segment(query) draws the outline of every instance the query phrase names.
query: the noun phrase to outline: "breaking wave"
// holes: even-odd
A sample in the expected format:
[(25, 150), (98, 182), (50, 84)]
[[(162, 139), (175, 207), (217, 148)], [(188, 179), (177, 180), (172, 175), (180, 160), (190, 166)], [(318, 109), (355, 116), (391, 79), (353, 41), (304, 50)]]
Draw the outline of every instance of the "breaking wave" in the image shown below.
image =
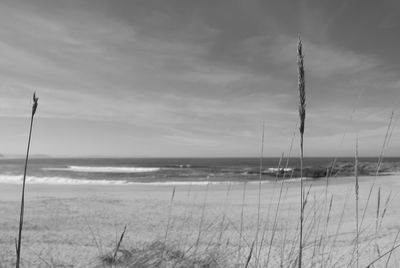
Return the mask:
[[(301, 178), (290, 178), (288, 179), (283, 180), (286, 182), (301, 182)], [(311, 181), (316, 179), (308, 177), (303, 177), (303, 181)]]
[[(183, 186), (187, 185), (200, 186), (205, 186), (208, 184), (215, 185), (219, 184), (236, 183), (242, 183), (240, 182), (218, 181), (167, 181), (159, 182), (161, 181), (143, 182), (134, 182), (123, 180), (98, 180), (80, 179), (65, 177), (45, 177), (27, 176), (26, 183), (31, 184), (63, 185), (143, 185), (166, 186)], [(23, 176), (21, 175), (0, 175), (0, 184), (21, 184)]]
[(123, 167), (91, 166), (69, 166), (66, 168), (43, 168), (43, 170), (69, 171), (74, 172), (96, 173), (138, 173), (155, 172), (160, 170), (160, 168), (156, 167)]
[[(53, 184), (76, 185), (124, 185), (129, 183), (124, 180), (99, 180), (77, 179), (65, 177), (44, 177), (26, 176), (26, 183), (33, 184)], [(11, 184), (18, 184), (22, 183), (23, 175), (0, 175), (0, 183)]]

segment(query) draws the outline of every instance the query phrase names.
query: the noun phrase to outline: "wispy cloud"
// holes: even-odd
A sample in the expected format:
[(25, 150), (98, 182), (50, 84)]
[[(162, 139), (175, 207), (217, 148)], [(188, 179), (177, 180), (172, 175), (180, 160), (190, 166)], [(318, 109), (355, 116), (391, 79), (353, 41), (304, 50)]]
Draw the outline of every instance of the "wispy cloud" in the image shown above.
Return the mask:
[[(291, 9), (284, 3), (249, 1), (239, 6), (227, 1), (211, 4), (205, 1), (166, 2), (142, 1), (137, 2), (117, 0), (111, 5), (108, 1), (69, 1), (64, 3), (42, 0), (27, 1), (3, 1), (0, 5), (0, 92), (3, 103), (0, 107), (0, 123), (10, 124), (12, 117), (17, 121), (29, 115), (30, 95), (36, 89), (41, 99), (38, 118), (44, 120), (40, 153), (54, 154), (134, 154), (128, 144), (135, 148), (135, 154), (142, 155), (258, 155), (261, 121), (266, 120), (269, 155), (279, 155), (287, 146), (297, 122), (297, 90), (296, 47), (298, 32), (303, 35), (305, 58), (307, 102), (307, 141), (310, 154), (329, 155), (345, 132), (359, 132), (363, 143), (373, 142), (386, 123), (391, 110), (398, 107), (400, 80), (400, 67), (387, 56), (391, 48), (376, 52), (376, 42), (359, 44), (359, 50), (349, 34), (356, 27), (362, 39), (369, 34), (364, 26), (370, 22), (361, 15), (359, 25), (352, 24), (345, 29), (343, 25), (355, 11), (354, 5), (343, 1), (332, 7), (328, 2), (311, 6), (307, 1), (300, 2)], [(57, 138), (50, 136), (58, 120), (79, 134), (70, 139), (60, 134), (66, 141), (56, 153), (48, 142), (57, 143)], [(388, 31), (395, 31), (397, 23), (390, 13), (377, 16), (376, 23)], [(14, 153), (18, 142), (10, 131), (2, 140), (8, 140), (7, 150)], [(289, 8), (293, 14), (288, 19), (284, 15)], [(79, 145), (87, 144), (83, 153), (79, 151)], [(103, 149), (94, 142), (107, 145)], [(338, 27), (344, 30), (338, 35)]]

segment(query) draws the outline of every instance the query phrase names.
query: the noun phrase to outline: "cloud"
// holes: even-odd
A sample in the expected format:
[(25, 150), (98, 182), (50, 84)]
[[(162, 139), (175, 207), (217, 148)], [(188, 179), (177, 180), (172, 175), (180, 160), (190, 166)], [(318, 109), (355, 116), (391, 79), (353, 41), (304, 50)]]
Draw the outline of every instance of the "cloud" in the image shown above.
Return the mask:
[[(139, 1), (133, 5), (131, 1), (106, 2), (69, 1), (61, 4), (52, 1), (36, 0), (32, 2), (5, 1), (1, 3), (0, 20), (3, 26), (0, 32), (0, 91), (4, 104), (0, 106), (0, 116), (20, 118), (29, 115), (31, 95), (35, 89), (40, 97), (38, 117), (53, 123), (59, 119), (75, 130), (86, 129), (84, 140), (71, 142), (93, 144), (89, 137), (102, 133), (101, 124), (114, 131), (104, 131), (109, 137), (99, 137), (97, 141), (107, 142), (109, 149), (114, 145), (128, 154), (120, 143), (132, 144), (145, 151), (137, 140), (150, 141), (151, 152), (157, 153), (158, 148), (163, 148), (165, 153), (196, 154), (187, 147), (193, 146), (204, 154), (232, 154), (235, 150), (244, 155), (254, 155), (259, 142), (261, 121), (265, 120), (271, 155), (279, 155), (287, 146), (297, 122), (297, 68), (296, 63), (297, 33), (301, 27), (309, 30), (302, 33), (305, 54), (307, 109), (306, 131), (311, 152), (320, 152), (334, 148), (333, 142), (345, 132), (359, 131), (360, 135), (371, 141), (370, 128), (380, 130), (387, 122), (387, 113), (398, 105), (399, 69), (380, 54), (372, 54), (350, 47), (345, 37), (333, 41), (333, 31), (350, 9), (351, 5), (344, 4), (329, 18), (329, 22), (320, 24), (327, 15), (328, 4), (315, 5), (312, 9), (305, 2), (298, 6), (303, 11), (284, 20), (286, 4), (249, 2), (244, 7), (226, 2), (212, 5), (206, 2), (167, 2)], [(92, 130), (81, 121), (90, 122), (95, 126)], [(68, 152), (72, 147), (67, 144), (62, 148)], [(87, 146), (94, 153), (101, 149)], [(49, 122), (45, 128), (52, 130)], [(203, 145), (208, 148), (201, 151)]]

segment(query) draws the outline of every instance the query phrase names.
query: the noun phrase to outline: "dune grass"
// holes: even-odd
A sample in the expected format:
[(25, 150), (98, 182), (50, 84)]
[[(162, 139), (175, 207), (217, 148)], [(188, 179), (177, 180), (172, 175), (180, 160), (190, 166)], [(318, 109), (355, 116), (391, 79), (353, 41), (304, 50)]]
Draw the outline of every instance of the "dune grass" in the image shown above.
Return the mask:
[[(212, 209), (208, 200), (205, 206), (203, 201), (199, 200), (197, 208), (187, 205), (188, 209), (199, 215), (187, 223), (194, 227), (187, 230), (197, 231), (196, 222), (202, 224), (200, 241), (197, 234), (186, 242), (180, 239), (186, 235), (181, 228), (180, 220), (170, 221), (170, 234), (165, 244), (163, 234), (160, 234), (160, 239), (138, 246), (131, 247), (132, 241), (125, 240), (120, 247), (115, 258), (109, 258), (117, 251), (113, 249), (99, 259), (107, 267), (268, 267), (291, 267), (298, 265), (298, 248), (299, 234), (299, 222), (294, 220), (289, 215), (294, 212), (284, 203), (278, 204), (279, 200), (286, 200), (278, 195), (274, 200), (274, 210), (278, 211), (276, 223), (271, 225), (265, 233), (268, 243), (264, 243), (258, 256), (255, 252), (255, 240), (257, 208), (247, 214), (254, 217), (243, 221), (232, 219), (233, 214), (228, 212), (225, 216), (216, 209)], [(320, 183), (318, 191), (308, 184), (305, 192), (303, 246), (303, 267), (355, 267), (356, 256), (351, 256), (355, 245), (356, 231), (352, 232), (348, 225), (349, 213), (348, 209), (351, 205), (353, 192), (349, 190), (343, 199), (330, 196), (325, 205), (325, 192)], [(393, 251), (397, 248), (397, 237), (390, 243), (375, 239), (376, 225), (376, 214), (365, 219), (365, 228), (359, 232), (359, 267), (365, 267), (374, 261), (374, 267), (384, 267), (386, 262), (393, 265), (397, 263), (396, 258), (392, 258)], [(375, 241), (380, 245), (380, 256), (372, 256), (369, 252), (375, 252)], [(380, 209), (378, 229), (379, 235), (381, 223), (382, 210)], [(241, 212), (242, 204), (237, 204), (236, 211)], [(221, 208), (225, 208), (224, 197), (221, 201)], [(221, 222), (225, 218), (225, 227), (221, 229)], [(171, 217), (178, 219), (178, 210)], [(381, 192), (381, 200), (386, 199), (386, 195)], [(234, 190), (237, 194), (240, 188), (236, 186)], [(289, 189), (289, 194), (294, 194), (294, 189)], [(253, 194), (258, 191), (252, 185)], [(208, 189), (208, 196), (214, 192)], [(181, 201), (177, 201), (177, 206), (182, 205)], [(240, 241), (241, 245), (240, 253), (238, 247)], [(375, 205), (372, 215), (376, 213)], [(289, 213), (286, 217), (284, 211)], [(170, 214), (166, 209), (165, 213)]]
[(306, 108), (305, 82), (305, 76), (303, 59), (302, 44), (300, 37), (299, 36), (298, 51), (298, 65), (299, 79), (298, 83), (299, 97), (299, 110), (300, 124), (299, 128), (300, 136), (300, 190), (300, 222), (299, 245), (299, 262), (298, 267), (301, 268), (302, 266), (303, 237), (303, 225), (304, 209), (303, 202), (304, 204), (303, 183), (303, 155), (304, 153), (303, 142), (305, 126)]
[(33, 95), (33, 103), (31, 116), (28, 142), (25, 163), (23, 180), (22, 191), (21, 201), (20, 216), (19, 224), (18, 237), (18, 242), (16, 242), (16, 268), (20, 268), (21, 250), (21, 246), (22, 234), (24, 218), (25, 195), (26, 176), (28, 163), (29, 154), (31, 139), (33, 125), (34, 117), (35, 114), (38, 106), (38, 97), (37, 99), (35, 92)]
[(355, 212), (356, 218), (356, 267), (358, 268), (359, 266), (359, 221), (358, 223), (359, 217), (358, 215), (359, 211), (359, 192), (358, 163), (358, 136), (356, 139), (355, 159), (354, 169), (355, 173), (355, 194), (356, 210), (356, 214)]
[(170, 268), (174, 267), (178, 267), (182, 268), (187, 267), (207, 267), (212, 268), (220, 267), (216, 260), (217, 259), (214, 255), (210, 253), (206, 255), (200, 254), (194, 256), (186, 253), (170, 243), (166, 244), (160, 241), (156, 241), (141, 248), (119, 249), (117, 258), (110, 258), (110, 255), (100, 256), (100, 263), (94, 266), (100, 268), (105, 266), (108, 267), (139, 267), (143, 268), (160, 267)]

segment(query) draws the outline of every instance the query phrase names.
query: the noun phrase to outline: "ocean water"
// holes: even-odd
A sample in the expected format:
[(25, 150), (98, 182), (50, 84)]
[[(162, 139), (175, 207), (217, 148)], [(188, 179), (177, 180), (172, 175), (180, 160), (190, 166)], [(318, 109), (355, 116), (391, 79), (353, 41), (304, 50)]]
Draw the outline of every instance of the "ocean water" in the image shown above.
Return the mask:
[[(215, 183), (253, 181), (259, 181), (260, 158), (254, 158), (67, 158), (49, 158), (45, 159), (29, 159), (27, 178), (28, 183), (45, 184), (91, 184), (120, 185), (140, 183), (165, 184), (205, 184), (209, 182)], [(7, 183), (12, 184), (21, 183), (24, 169), (24, 159), (0, 159), (0, 183)], [(280, 163), (280, 158), (263, 158), (262, 179), (267, 182), (275, 179), (276, 170)], [(327, 165), (332, 162), (334, 158), (305, 158), (304, 167)], [(287, 172), (300, 166), (299, 159), (290, 159), (287, 168)], [(384, 162), (399, 162), (400, 158), (386, 158)], [(377, 158), (364, 158), (359, 161), (377, 162)], [(279, 167), (286, 167), (286, 159), (282, 159)], [(353, 161), (353, 158), (341, 158), (337, 161)]]

